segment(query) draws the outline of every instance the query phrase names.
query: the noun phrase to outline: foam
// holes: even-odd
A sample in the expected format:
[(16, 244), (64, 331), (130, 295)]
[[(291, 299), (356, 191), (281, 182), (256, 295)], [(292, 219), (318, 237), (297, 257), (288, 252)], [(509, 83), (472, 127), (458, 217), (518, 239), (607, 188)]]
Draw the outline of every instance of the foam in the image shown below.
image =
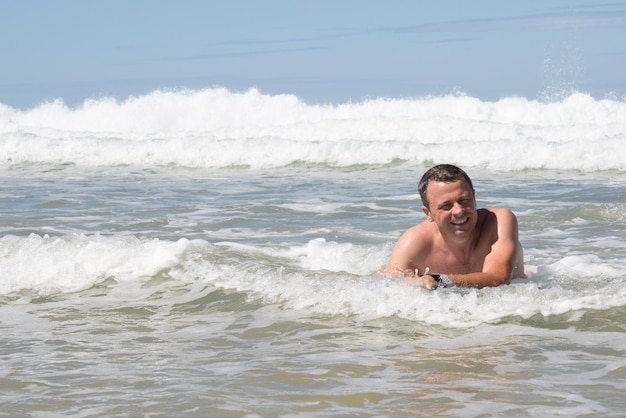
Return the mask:
[(549, 103), (514, 97), (488, 102), (461, 95), (399, 99), (377, 99), (334, 105), (309, 105), (293, 95), (265, 95), (254, 89), (241, 93), (216, 88), (200, 90), (160, 91), (121, 100), (106, 98), (87, 100), (79, 107), (69, 108), (60, 100), (49, 102), (25, 111), (0, 105), (0, 165), (37, 163), (88, 166), (138, 165), (143, 166), (215, 167), (246, 166), (256, 168), (282, 167), (298, 162), (343, 166), (366, 164), (388, 164), (399, 160), (422, 164), (442, 160), (503, 171), (533, 169), (564, 169), (588, 171), (621, 170), (626, 159), (626, 104), (624, 100), (608, 99), (599, 100), (582, 93), (574, 93), (562, 100)]
[[(315, 239), (301, 245), (254, 246), (227, 242), (212, 244), (206, 241), (181, 239), (177, 241), (139, 238), (132, 236), (69, 235), (57, 237), (31, 235), (27, 237), (4, 236), (0, 241), (0, 294), (7, 295), (26, 291), (45, 295), (83, 291), (106, 281), (110, 283), (98, 304), (116, 303), (119, 298), (165, 304), (193, 300), (216, 288), (240, 291), (263, 303), (278, 304), (293, 310), (332, 315), (353, 315), (364, 320), (388, 317), (398, 317), (429, 324), (457, 328), (467, 328), (486, 323), (499, 323), (509, 317), (530, 318), (536, 315), (549, 316), (590, 309), (605, 309), (626, 304), (626, 293), (615, 279), (623, 276), (618, 261), (613, 265), (592, 254), (571, 255), (539, 267), (531, 279), (514, 281), (511, 285), (478, 290), (457, 288), (429, 291), (404, 278), (386, 278), (373, 273), (387, 260), (390, 249), (387, 245), (359, 245)], [(177, 289), (168, 293), (167, 288)]]
[(0, 238), (0, 269), (2, 276), (0, 283), (0, 294), (7, 294), (26, 289), (42, 294), (67, 293), (87, 289), (109, 278), (114, 278), (117, 282), (128, 281), (146, 280), (178, 262), (178, 258), (190, 241), (184, 239), (174, 242), (168, 242), (156, 240), (144, 240), (131, 236), (106, 237), (98, 235), (90, 236), (82, 234), (54, 237), (32, 234), (25, 238), (9, 235)]

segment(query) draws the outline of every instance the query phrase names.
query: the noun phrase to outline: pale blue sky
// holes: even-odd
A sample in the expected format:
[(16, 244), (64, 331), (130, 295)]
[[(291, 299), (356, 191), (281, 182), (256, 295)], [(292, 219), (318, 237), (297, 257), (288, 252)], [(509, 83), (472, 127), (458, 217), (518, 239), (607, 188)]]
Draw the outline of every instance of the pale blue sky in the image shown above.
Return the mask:
[(73, 106), (88, 98), (112, 96), (122, 99), (159, 88), (203, 88), (221, 85), (238, 92), (255, 86), (264, 93), (292, 93), (311, 103), (354, 101), (375, 97), (412, 97), (444, 94), (459, 91), (488, 101), (517, 94), (533, 99), (566, 89), (577, 89), (600, 98), (612, 93), (622, 99), (626, 93), (626, 1), (558, 0), (505, 1), (501, 0), (333, 0), (219, 0), (125, 0), (0, 0), (0, 103), (27, 109), (49, 99), (61, 98)]

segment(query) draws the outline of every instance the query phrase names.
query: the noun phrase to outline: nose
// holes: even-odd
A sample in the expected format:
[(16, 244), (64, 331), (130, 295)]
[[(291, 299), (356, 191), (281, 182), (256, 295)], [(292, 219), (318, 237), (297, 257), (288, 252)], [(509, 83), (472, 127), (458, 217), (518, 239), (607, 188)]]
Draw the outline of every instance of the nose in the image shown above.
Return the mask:
[(464, 210), (464, 208), (462, 204), (458, 202), (456, 202), (453, 206), (452, 212), (454, 215), (458, 214), (462, 214)]

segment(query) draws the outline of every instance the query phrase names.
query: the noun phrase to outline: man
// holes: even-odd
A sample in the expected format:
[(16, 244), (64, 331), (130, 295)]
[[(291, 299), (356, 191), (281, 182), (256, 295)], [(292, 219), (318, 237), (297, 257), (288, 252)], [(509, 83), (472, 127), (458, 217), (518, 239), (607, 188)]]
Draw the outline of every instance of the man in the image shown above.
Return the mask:
[(523, 250), (518, 238), (518, 226), (516, 217), (509, 209), (503, 208), (476, 209), (475, 192), (470, 178), (463, 170), (453, 165), (443, 164), (431, 168), (423, 175), (418, 187), (426, 220), (408, 229), (397, 242), (386, 268), (380, 272), (387, 275), (400, 275), (414, 277), (423, 288), (432, 289), (444, 285), (454, 285), (479, 288), (510, 283), (511, 278), (524, 278)]

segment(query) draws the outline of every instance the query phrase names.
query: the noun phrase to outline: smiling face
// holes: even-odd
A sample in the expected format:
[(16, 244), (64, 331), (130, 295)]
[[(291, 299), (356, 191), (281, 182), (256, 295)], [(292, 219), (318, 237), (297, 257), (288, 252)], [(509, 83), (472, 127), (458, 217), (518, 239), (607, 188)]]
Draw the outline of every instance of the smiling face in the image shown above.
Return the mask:
[(423, 210), (429, 220), (435, 223), (444, 238), (448, 237), (457, 240), (465, 240), (471, 238), (471, 234), (477, 224), (478, 216), (475, 199), (474, 189), (463, 179), (452, 182), (442, 182), (432, 181), (427, 184), (428, 206), (423, 206)]

